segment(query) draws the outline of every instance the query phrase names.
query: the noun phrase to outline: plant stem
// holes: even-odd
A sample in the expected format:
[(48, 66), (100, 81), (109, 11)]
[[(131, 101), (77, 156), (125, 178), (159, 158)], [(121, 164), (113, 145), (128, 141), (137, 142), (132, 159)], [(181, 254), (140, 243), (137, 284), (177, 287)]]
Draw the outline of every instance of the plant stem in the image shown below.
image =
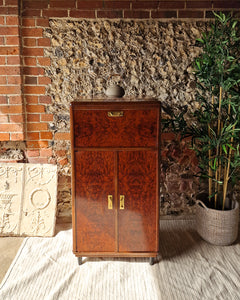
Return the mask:
[[(229, 152), (226, 156), (228, 162), (224, 169), (224, 174), (223, 191), (223, 199), (222, 210), (224, 210), (226, 198), (228, 182), (229, 178), (230, 162), (231, 157), (231, 153), (232, 149), (230, 148), (229, 147)], [(228, 105), (228, 117), (230, 117), (231, 107), (230, 102)], [(231, 138), (231, 147), (233, 143), (233, 135)], [(234, 125), (233, 128), (233, 132), (235, 128), (235, 126)]]
[[(212, 153), (210, 152), (212, 152), (210, 148), (209, 149), (208, 153), (209, 155), (209, 175), (208, 173), (209, 177), (208, 179), (209, 183), (209, 202), (211, 202), (211, 198), (210, 198), (212, 194), (212, 171), (210, 163), (211, 163), (211, 159)], [(212, 105), (211, 116), (210, 120), (212, 120), (213, 108), (214, 102), (213, 87), (212, 88)], [(211, 138), (211, 123), (209, 123), (208, 126), (208, 134), (209, 138)], [(209, 141), (209, 146), (210, 144), (210, 140)]]
[[(224, 180), (223, 193), (223, 203), (222, 210), (224, 210), (226, 198), (228, 182), (230, 177), (229, 176), (229, 172), (230, 168), (231, 158), (232, 148), (229, 149), (228, 162), (226, 172)], [(231, 147), (233, 143), (233, 135), (231, 138)], [(234, 125), (233, 128), (233, 132), (235, 128), (235, 127)]]
[[(217, 131), (217, 135), (219, 139), (220, 132), (221, 120), (221, 113), (222, 95), (222, 88), (220, 85), (219, 95), (219, 99), (218, 116)], [(217, 168), (215, 172), (215, 178), (216, 182), (215, 183), (215, 209), (217, 205), (217, 199), (219, 187), (218, 189), (218, 172), (219, 162), (218, 160), (216, 166)], [(217, 147), (216, 154), (216, 158), (218, 158), (219, 152), (219, 144)]]

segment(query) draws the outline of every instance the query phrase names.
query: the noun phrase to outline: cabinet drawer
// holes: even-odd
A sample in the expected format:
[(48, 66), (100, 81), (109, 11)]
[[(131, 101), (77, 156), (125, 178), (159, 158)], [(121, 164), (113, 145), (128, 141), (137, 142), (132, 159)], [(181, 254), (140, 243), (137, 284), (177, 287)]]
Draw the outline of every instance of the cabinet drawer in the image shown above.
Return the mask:
[(137, 110), (131, 109), (126, 109), (90, 110), (73, 110), (74, 128), (74, 146), (77, 147), (156, 147), (158, 142), (157, 140), (158, 122), (159, 116), (158, 109), (147, 109)]

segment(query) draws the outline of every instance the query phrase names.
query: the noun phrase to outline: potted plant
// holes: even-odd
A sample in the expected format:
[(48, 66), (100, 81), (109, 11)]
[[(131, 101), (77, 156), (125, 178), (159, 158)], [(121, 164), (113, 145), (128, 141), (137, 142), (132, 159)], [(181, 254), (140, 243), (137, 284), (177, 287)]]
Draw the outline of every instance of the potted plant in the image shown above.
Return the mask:
[(238, 22), (229, 16), (215, 13), (215, 21), (207, 32), (203, 33), (201, 38), (197, 39), (202, 48), (202, 53), (194, 60), (194, 66), (197, 85), (196, 98), (198, 106), (193, 112), (188, 113), (186, 108), (181, 113), (177, 115), (170, 111), (170, 119), (165, 120), (165, 127), (170, 127), (176, 132), (180, 134), (182, 138), (190, 138), (191, 143), (191, 147), (195, 152), (198, 159), (199, 172), (198, 176), (206, 182), (208, 187), (204, 194), (199, 195), (196, 207), (196, 219), (197, 231), (203, 238), (211, 243), (219, 245), (225, 245), (233, 243), (237, 237), (238, 229), (239, 207), (238, 202), (233, 200), (231, 192), (238, 181), (240, 177), (240, 158), (239, 154), (240, 138), (240, 38)]

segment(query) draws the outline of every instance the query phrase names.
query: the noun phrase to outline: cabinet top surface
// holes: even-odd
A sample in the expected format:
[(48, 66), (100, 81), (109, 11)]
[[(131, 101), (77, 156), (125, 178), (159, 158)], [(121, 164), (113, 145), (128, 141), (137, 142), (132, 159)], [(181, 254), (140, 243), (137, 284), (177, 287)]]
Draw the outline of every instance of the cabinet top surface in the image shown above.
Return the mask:
[(82, 97), (77, 99), (79, 100), (71, 102), (70, 106), (74, 106), (93, 105), (100, 105), (105, 104), (109, 105), (120, 104), (130, 104), (136, 105), (141, 104), (139, 105), (151, 104), (160, 105), (159, 101), (153, 98), (145, 97), (140, 98), (132, 97), (126, 97), (118, 98), (108, 97), (99, 96), (95, 97)]

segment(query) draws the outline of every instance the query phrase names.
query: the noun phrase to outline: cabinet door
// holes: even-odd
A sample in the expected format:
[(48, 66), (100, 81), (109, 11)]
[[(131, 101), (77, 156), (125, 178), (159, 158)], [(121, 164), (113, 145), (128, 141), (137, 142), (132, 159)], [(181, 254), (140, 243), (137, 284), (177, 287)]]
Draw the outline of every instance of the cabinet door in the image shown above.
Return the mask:
[(157, 203), (158, 199), (157, 170), (157, 152), (153, 151), (123, 151), (119, 153), (119, 168), (118, 172), (119, 180), (118, 196), (120, 200), (124, 195), (124, 208), (120, 209), (121, 202), (119, 205), (118, 225), (119, 230), (119, 252), (154, 252), (158, 251), (158, 245), (157, 238), (158, 230)]
[(110, 194), (114, 199), (114, 184), (115, 180), (114, 161), (114, 152), (108, 151), (77, 151), (75, 154), (75, 200), (76, 233), (76, 252), (114, 252), (115, 248), (115, 214), (114, 203), (112, 210), (110, 206), (109, 208), (108, 197)]

